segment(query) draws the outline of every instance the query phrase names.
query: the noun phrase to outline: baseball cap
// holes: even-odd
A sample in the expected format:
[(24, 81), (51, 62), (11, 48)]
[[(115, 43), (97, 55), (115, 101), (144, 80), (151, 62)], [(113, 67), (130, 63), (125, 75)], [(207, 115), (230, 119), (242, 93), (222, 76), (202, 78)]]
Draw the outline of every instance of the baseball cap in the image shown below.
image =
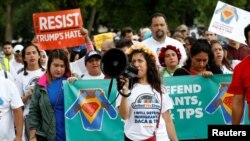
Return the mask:
[(23, 46), (23, 45), (18, 44), (14, 46), (14, 53), (17, 54), (21, 54), (22, 51), (24, 47)]
[(188, 27), (185, 25), (183, 24), (178, 27), (177, 28), (178, 31), (188, 31)]
[(89, 52), (85, 55), (85, 63), (86, 65), (87, 61), (93, 57), (97, 57), (97, 58), (101, 59), (101, 54), (97, 51), (94, 50)]

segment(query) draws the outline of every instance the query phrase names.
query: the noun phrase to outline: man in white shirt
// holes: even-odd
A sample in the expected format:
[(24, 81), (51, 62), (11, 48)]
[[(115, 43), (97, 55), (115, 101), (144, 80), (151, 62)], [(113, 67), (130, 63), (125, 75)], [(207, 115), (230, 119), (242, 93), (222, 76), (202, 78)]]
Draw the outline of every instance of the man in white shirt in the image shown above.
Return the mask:
[(179, 48), (181, 54), (180, 65), (184, 65), (183, 64), (187, 58), (186, 52), (184, 47), (183, 44), (176, 40), (167, 36), (168, 27), (166, 21), (165, 15), (164, 15), (160, 13), (156, 13), (152, 16), (151, 21), (151, 26), (150, 26), (152, 33), (152, 37), (149, 38), (143, 41), (144, 44), (146, 44), (146, 46), (152, 50), (158, 55), (162, 47), (166, 47), (168, 45), (172, 45), (178, 48)]

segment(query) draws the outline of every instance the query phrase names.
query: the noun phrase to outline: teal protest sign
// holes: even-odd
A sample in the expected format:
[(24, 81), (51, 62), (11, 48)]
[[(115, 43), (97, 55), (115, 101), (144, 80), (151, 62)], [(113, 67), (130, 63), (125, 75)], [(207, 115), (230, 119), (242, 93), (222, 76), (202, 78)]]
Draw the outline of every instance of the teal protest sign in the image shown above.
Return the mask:
[[(172, 111), (172, 115), (178, 135), (179, 139), (194, 139), (207, 138), (208, 125), (213, 124), (220, 124), (224, 125), (227, 124), (231, 124), (232, 117), (231, 116), (231, 112), (232, 94), (225, 93), (231, 81), (231, 75), (215, 75), (215, 76), (208, 78), (201, 76), (187, 76), (173, 77), (164, 79), (167, 89), (174, 103), (174, 108)], [(241, 121), (248, 122), (247, 116)]]
[[(66, 133), (66, 139), (70, 141), (78, 141), (82, 140), (87, 141), (99, 141), (103, 140), (112, 141), (118, 141), (123, 140), (123, 124), (116, 111), (114, 106), (108, 100), (107, 96), (105, 95), (108, 92), (109, 80), (88, 80), (86, 81), (80, 80), (70, 84), (65, 81), (64, 83), (65, 101)], [(116, 91), (116, 83), (114, 83), (112, 88), (111, 93), (109, 100), (111, 101), (115, 99)]]
[[(221, 124), (223, 125), (231, 123), (231, 112), (232, 94), (225, 93), (231, 80), (231, 75), (216, 75), (209, 78), (205, 78), (201, 76), (188, 76), (170, 77), (164, 78), (164, 83), (168, 92), (174, 103), (174, 108), (171, 112), (179, 139), (196, 139), (207, 138), (207, 129), (209, 124)], [(67, 140), (90, 140), (88, 141), (97, 140), (123, 141), (123, 123), (115, 108), (115, 103), (111, 104), (114, 100), (116, 96), (116, 83), (113, 84), (110, 97), (107, 96), (110, 80), (79, 80), (72, 84), (64, 82), (65, 100), (66, 133), (67, 137)], [(247, 112), (242, 120), (242, 124), (249, 123), (247, 117)]]

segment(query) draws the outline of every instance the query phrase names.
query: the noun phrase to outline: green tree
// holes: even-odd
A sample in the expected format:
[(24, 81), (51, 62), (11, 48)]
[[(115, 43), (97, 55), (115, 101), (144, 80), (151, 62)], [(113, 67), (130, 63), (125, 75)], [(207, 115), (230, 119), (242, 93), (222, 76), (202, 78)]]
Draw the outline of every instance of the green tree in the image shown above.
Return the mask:
[[(199, 10), (197, 11), (201, 14), (197, 17), (199, 23), (203, 23), (205, 26), (209, 26), (213, 14), (217, 4), (217, 1), (209, 0), (207, 1), (197, 1), (199, 6)], [(238, 1), (230, 0), (221, 0), (221, 1), (234, 6), (242, 9), (245, 9), (245, 5), (247, 4), (246, 0), (236, 0)]]
[[(216, 0), (145, 0), (128, 0), (124, 1), (110, 0), (58, 0), (54, 1), (46, 0), (31, 0), (27, 1), (23, 0), (18, 0), (16, 1), (10, 0), (0, 1), (0, 14), (0, 25), (0, 41), (15, 39), (22, 37), (25, 39), (30, 39), (34, 36), (32, 17), (33, 13), (53, 11), (77, 8), (81, 9), (84, 25), (84, 26), (88, 28), (90, 32), (94, 34), (98, 33), (97, 28), (101, 25), (108, 27), (109, 31), (115, 30), (119, 30), (123, 27), (130, 26), (137, 31), (142, 27), (150, 26), (150, 17), (153, 13), (158, 12), (164, 13), (166, 15), (168, 24), (170, 29), (175, 29), (178, 25), (183, 24), (190, 26), (197, 24), (209, 25), (215, 8), (218, 1)], [(220, 0), (224, 2), (249, 11), (250, 7), (250, 0)]]

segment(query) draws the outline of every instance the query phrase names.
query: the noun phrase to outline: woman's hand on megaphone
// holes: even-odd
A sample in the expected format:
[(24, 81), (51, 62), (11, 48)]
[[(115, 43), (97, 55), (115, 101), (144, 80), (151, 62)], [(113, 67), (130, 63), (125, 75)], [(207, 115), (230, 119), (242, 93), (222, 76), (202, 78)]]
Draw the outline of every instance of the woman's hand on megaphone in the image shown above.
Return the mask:
[(129, 78), (126, 77), (122, 75), (119, 77), (120, 84), (121, 82), (122, 84), (123, 85), (121, 90), (124, 95), (128, 94), (129, 92)]

